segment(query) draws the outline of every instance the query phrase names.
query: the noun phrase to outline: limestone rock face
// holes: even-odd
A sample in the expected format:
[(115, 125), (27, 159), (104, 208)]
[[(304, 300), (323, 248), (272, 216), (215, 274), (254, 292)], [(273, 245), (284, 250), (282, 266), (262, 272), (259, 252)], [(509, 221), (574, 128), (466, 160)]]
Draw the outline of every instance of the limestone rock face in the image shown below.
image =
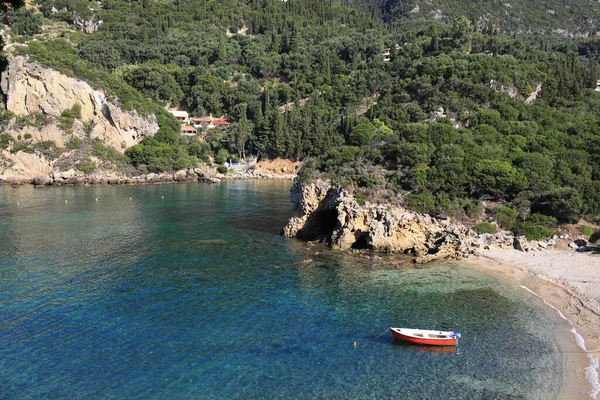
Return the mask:
[(80, 16), (76, 13), (73, 13), (73, 22), (77, 25), (81, 27), (86, 34), (90, 34), (94, 32), (99, 28), (103, 21), (94, 16), (87, 20)]
[(296, 237), (308, 240), (325, 240), (332, 248), (347, 249), (353, 248), (389, 252), (404, 252), (414, 254), (416, 262), (425, 262), (442, 258), (460, 258), (473, 253), (478, 246), (476, 233), (461, 225), (453, 224), (448, 221), (436, 219), (428, 215), (412, 212), (397, 206), (367, 203), (359, 205), (351, 194), (325, 181), (319, 181), (305, 186), (297, 180), (292, 188), (290, 198), (294, 214), (282, 232), (283, 236)]
[[(25, 116), (38, 112), (58, 119), (63, 111), (71, 108), (76, 104), (81, 105), (81, 123), (94, 125), (90, 137), (101, 139), (105, 145), (112, 147), (121, 152), (126, 148), (136, 144), (144, 135), (152, 135), (159, 129), (155, 116), (143, 117), (134, 111), (124, 111), (107, 100), (103, 92), (92, 88), (88, 83), (67, 76), (52, 69), (44, 67), (36, 63), (29, 63), (24, 56), (9, 55), (7, 69), (2, 73), (1, 86), (6, 98), (6, 109), (20, 116)], [(40, 129), (24, 128), (27, 132), (12, 128), (8, 133), (16, 137), (28, 133), (38, 140), (52, 140), (61, 145), (68, 141), (55, 125), (51, 124)], [(80, 129), (72, 134), (83, 136), (84, 132)]]
[(0, 161), (5, 160), (10, 160), (10, 164), (6, 165), (0, 164), (0, 181), (5, 180), (11, 177), (15, 179), (26, 180), (32, 180), (30, 179), (36, 176), (45, 175), (52, 173), (52, 168), (48, 161), (38, 155), (19, 151), (14, 154), (11, 154), (6, 151), (0, 151)]

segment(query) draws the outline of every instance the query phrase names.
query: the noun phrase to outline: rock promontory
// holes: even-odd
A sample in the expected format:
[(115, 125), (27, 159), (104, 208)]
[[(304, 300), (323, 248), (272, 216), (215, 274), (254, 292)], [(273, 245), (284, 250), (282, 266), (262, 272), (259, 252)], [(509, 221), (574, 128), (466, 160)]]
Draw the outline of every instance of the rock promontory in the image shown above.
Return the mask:
[(397, 205), (358, 201), (350, 192), (325, 180), (319, 180), (306, 184), (296, 180), (291, 190), (290, 197), (293, 215), (281, 232), (285, 237), (296, 237), (302, 240), (323, 242), (335, 249), (353, 249), (392, 253), (404, 253), (412, 255), (416, 263), (423, 263), (439, 259), (460, 259), (485, 250), (507, 248), (513, 248), (525, 252), (535, 252), (557, 246), (558, 237), (539, 240), (528, 240), (522, 236), (516, 236), (511, 232), (484, 233), (480, 234), (460, 223), (447, 218), (436, 218), (426, 214), (412, 211)]
[(426, 214), (411, 211), (399, 206), (366, 202), (360, 204), (349, 192), (326, 181), (319, 180), (309, 185), (296, 181), (292, 187), (290, 198), (294, 214), (281, 233), (288, 237), (296, 237), (306, 240), (322, 240), (333, 248), (344, 249), (367, 249), (383, 252), (400, 252), (412, 254), (417, 262), (425, 262), (445, 258), (461, 258), (473, 253), (479, 245), (478, 236), (474, 231), (459, 224), (454, 224), (447, 220), (438, 219)]

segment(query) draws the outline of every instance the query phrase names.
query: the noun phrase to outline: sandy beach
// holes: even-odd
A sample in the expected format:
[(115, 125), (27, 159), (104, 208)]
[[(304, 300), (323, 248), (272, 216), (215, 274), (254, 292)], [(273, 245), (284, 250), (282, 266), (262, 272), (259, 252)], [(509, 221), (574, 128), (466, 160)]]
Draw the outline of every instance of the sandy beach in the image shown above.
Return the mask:
[(567, 320), (564, 332), (557, 332), (563, 358), (564, 370), (562, 389), (559, 399), (598, 399), (600, 388), (598, 381), (598, 359), (600, 359), (600, 252), (590, 253), (579, 253), (573, 250), (550, 250), (534, 252), (524, 252), (512, 249), (487, 250), (462, 262), (498, 274), (519, 284), (542, 299), (551, 310)]

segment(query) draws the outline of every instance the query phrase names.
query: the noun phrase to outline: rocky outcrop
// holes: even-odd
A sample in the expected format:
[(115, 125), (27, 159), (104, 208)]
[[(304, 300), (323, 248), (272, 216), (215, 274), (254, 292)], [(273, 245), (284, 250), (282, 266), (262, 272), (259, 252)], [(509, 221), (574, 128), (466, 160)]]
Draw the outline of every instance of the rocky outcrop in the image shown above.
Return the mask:
[(293, 186), (290, 197), (294, 214), (282, 232), (284, 236), (301, 238), (307, 240), (323, 240), (333, 248), (346, 249), (368, 249), (384, 252), (401, 252), (413, 254), (416, 262), (425, 262), (442, 258), (461, 258), (473, 253), (475, 248), (479, 246), (475, 232), (461, 225), (453, 224), (448, 220), (440, 220), (427, 215), (410, 211), (401, 207), (367, 202), (360, 206), (350, 193), (325, 181), (318, 181), (307, 186), (297, 181)]
[(81, 27), (84, 33), (89, 34), (93, 33), (99, 28), (103, 21), (98, 19), (98, 17), (94, 15), (88, 19), (86, 19), (74, 12), (73, 15), (73, 23)]
[[(155, 116), (141, 116), (135, 111), (123, 111), (116, 105), (107, 100), (105, 94), (100, 90), (94, 89), (86, 82), (67, 76), (52, 69), (27, 61), (26, 57), (9, 54), (7, 58), (8, 64), (1, 77), (1, 85), (6, 101), (6, 109), (20, 116), (28, 116), (34, 113), (41, 113), (50, 118), (50, 123), (40, 129), (28, 127), (18, 128), (14, 123), (6, 132), (14, 137), (30, 135), (37, 141), (53, 141), (60, 147), (74, 136), (84, 136), (83, 124), (90, 125), (89, 137), (101, 139), (105, 144), (122, 152), (127, 148), (139, 142), (143, 136), (152, 135), (159, 129)], [(75, 126), (72, 133), (67, 133), (58, 128), (55, 120), (60, 117), (62, 112), (71, 108), (78, 103), (81, 108), (81, 123)]]
[(296, 237), (309, 241), (323, 241), (333, 248), (344, 249), (365, 249), (382, 252), (399, 252), (413, 254), (415, 262), (422, 263), (439, 259), (452, 258), (459, 259), (483, 250), (489, 250), (493, 248), (515, 248), (526, 252), (543, 250), (556, 245), (555, 238), (529, 242), (525, 237), (516, 237), (510, 232), (500, 232), (492, 234), (478, 234), (461, 224), (454, 223), (447, 219), (434, 218), (429, 215), (410, 211), (399, 206), (366, 202), (361, 206), (348, 191), (332, 185), (327, 181), (319, 180), (306, 185), (296, 181), (291, 190), (290, 198), (293, 211), (293, 215), (281, 233), (287, 237)]
[(45, 157), (21, 151), (11, 154), (8, 151), (0, 150), (0, 182), (3, 176), (7, 179), (9, 177), (19, 180), (28, 180), (35, 176), (36, 176), (52, 173), (52, 167), (49, 161), (45, 159)]

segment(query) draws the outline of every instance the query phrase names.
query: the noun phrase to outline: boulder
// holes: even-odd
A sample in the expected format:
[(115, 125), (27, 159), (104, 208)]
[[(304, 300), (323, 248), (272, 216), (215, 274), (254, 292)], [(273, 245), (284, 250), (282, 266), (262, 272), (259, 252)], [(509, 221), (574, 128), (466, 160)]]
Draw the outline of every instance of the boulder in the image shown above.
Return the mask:
[(52, 184), (52, 178), (48, 175), (42, 175), (32, 178), (32, 183), (37, 186), (50, 185)]
[(146, 174), (145, 180), (150, 183), (154, 183), (159, 181), (159, 176), (155, 173), (151, 173), (147, 175)]
[(178, 170), (172, 175), (173, 180), (179, 182), (188, 180), (187, 170)]
[(530, 247), (529, 244), (524, 236), (518, 236), (520, 237), (515, 237), (514, 240), (513, 244), (514, 248), (520, 251), (525, 251), (523, 252), (529, 251)]

